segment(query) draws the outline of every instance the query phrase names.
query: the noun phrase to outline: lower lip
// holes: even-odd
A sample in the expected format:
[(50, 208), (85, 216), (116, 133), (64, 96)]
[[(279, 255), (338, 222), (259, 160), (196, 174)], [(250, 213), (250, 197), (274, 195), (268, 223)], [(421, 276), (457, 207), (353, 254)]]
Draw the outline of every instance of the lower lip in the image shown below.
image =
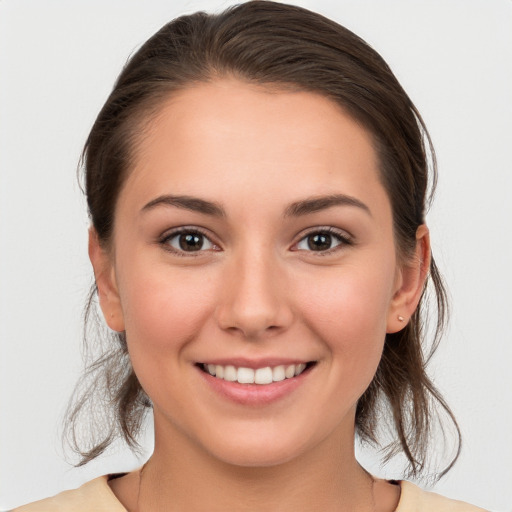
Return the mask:
[(253, 384), (241, 384), (237, 382), (232, 382), (217, 378), (198, 368), (197, 369), (209, 386), (217, 393), (233, 402), (245, 405), (265, 405), (270, 404), (279, 400), (290, 394), (300, 386), (308, 376), (313, 368), (308, 368), (299, 375), (295, 377), (265, 385)]

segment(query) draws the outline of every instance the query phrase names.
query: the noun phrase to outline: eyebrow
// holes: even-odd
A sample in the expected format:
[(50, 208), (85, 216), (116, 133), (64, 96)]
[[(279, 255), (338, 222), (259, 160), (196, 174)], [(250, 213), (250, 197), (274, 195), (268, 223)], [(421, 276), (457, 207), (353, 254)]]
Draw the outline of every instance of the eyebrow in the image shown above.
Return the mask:
[(158, 206), (168, 206), (180, 208), (216, 217), (224, 217), (225, 213), (224, 209), (219, 204), (201, 199), (189, 196), (162, 195), (154, 199), (148, 203), (142, 208), (142, 212), (148, 211)]
[(294, 216), (294, 217), (301, 216), (313, 213), (336, 206), (349, 206), (359, 208), (363, 210), (371, 216), (372, 216), (371, 212), (368, 206), (358, 199), (354, 197), (343, 194), (334, 194), (332, 195), (320, 196), (309, 198), (293, 203), (287, 207), (284, 213), (285, 217)]
[[(297, 217), (306, 215), (337, 206), (348, 206), (360, 208), (371, 216), (371, 212), (368, 206), (358, 199), (354, 197), (343, 194), (332, 194), (334, 195), (318, 196), (298, 201), (291, 204), (285, 209), (284, 217)], [(218, 217), (226, 217), (225, 210), (217, 203), (190, 196), (183, 195), (162, 195), (152, 200), (142, 208), (142, 212), (148, 211), (160, 206), (166, 206), (175, 207), (208, 215)]]

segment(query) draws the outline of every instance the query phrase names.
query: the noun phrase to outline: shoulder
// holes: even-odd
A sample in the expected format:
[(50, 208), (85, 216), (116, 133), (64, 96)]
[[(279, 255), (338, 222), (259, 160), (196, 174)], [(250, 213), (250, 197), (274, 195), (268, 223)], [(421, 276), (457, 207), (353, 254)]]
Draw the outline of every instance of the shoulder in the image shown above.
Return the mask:
[(426, 491), (407, 481), (400, 482), (401, 490), (401, 497), (396, 512), (486, 512), (484, 509), (459, 501), (447, 498), (435, 493)]
[[(44, 499), (15, 509), (13, 512), (89, 512), (93, 510), (97, 512), (126, 512), (126, 510), (117, 499), (108, 484), (108, 476), (102, 476), (91, 481), (74, 490), (65, 491), (51, 498)], [(400, 481), (401, 495), (396, 512), (486, 512), (484, 509), (459, 501), (446, 498), (438, 494), (425, 491), (410, 482)]]
[(88, 482), (77, 489), (65, 491), (53, 497), (41, 500), (15, 509), (11, 512), (90, 512), (93, 510), (96, 512), (126, 512), (126, 510), (118, 500), (108, 485), (108, 476), (103, 476)]

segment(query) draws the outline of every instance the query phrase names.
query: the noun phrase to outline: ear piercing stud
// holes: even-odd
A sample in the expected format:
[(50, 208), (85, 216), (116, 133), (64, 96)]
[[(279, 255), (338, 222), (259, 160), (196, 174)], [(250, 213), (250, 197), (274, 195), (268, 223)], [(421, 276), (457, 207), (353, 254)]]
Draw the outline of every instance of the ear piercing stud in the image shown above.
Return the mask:
[(404, 320), (405, 320), (403, 316), (399, 316), (397, 317), (399, 322), (404, 322)]

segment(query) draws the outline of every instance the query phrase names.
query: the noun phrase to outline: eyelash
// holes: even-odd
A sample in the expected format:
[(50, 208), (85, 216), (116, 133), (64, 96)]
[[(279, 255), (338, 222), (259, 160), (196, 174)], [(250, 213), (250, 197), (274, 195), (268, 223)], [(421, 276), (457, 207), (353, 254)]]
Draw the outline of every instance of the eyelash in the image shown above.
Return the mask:
[[(195, 257), (199, 256), (206, 251), (219, 250), (217, 246), (204, 231), (196, 227), (188, 227), (184, 226), (173, 230), (163, 235), (158, 241), (166, 250), (180, 257)], [(327, 235), (336, 239), (340, 243), (326, 250), (308, 250), (295, 248), (291, 250), (297, 251), (310, 252), (318, 256), (324, 256), (329, 255), (341, 249), (345, 246), (350, 246), (354, 245), (354, 241), (352, 237), (345, 232), (332, 227), (317, 227), (302, 235), (298, 242), (292, 246), (296, 247), (302, 242), (314, 235)], [(198, 235), (202, 237), (212, 245), (212, 249), (201, 249), (197, 251), (187, 251), (177, 249), (171, 246), (169, 241), (183, 234)]]
[(162, 245), (164, 249), (180, 257), (195, 257), (199, 256), (207, 250), (203, 249), (196, 251), (186, 251), (177, 249), (171, 246), (169, 242), (173, 239), (183, 234), (198, 235), (202, 237), (210, 243), (213, 247), (218, 248), (218, 247), (203, 230), (196, 227), (183, 227), (174, 229), (170, 232), (165, 233), (158, 241), (160, 245)]
[(299, 249), (295, 249), (293, 250), (308, 252), (315, 254), (315, 256), (328, 256), (347, 246), (351, 246), (355, 244), (353, 237), (346, 232), (329, 226), (317, 227), (302, 235), (298, 242), (293, 245), (296, 247), (308, 238), (315, 235), (328, 235), (337, 240), (338, 244), (326, 250), (319, 250), (319, 251)]

